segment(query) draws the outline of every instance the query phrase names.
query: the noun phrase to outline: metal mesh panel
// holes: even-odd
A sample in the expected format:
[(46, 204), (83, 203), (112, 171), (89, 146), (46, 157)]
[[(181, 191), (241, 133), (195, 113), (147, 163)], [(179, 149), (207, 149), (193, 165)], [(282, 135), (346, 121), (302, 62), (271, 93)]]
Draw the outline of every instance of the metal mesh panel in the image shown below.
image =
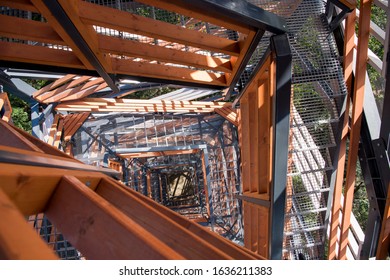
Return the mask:
[[(167, 113), (149, 114), (123, 114), (96, 115), (91, 119), (84, 123), (82, 127), (73, 137), (75, 158), (92, 165), (107, 166), (107, 157), (115, 157), (115, 149), (142, 149), (147, 148), (174, 149), (196, 145), (208, 148), (202, 150), (207, 156), (203, 167), (201, 152), (187, 155), (153, 156), (145, 158), (136, 158), (124, 163), (127, 174), (124, 174), (124, 182), (130, 187), (177, 211), (191, 218), (206, 217), (215, 231), (231, 240), (242, 241), (242, 226), (239, 200), (234, 196), (239, 193), (240, 171), (238, 143), (236, 127), (218, 115), (196, 114), (171, 114)], [(180, 173), (190, 173), (195, 185), (194, 194), (186, 195), (187, 202), (181, 204), (175, 203), (169, 196), (170, 190), (167, 181), (170, 175)], [(211, 200), (210, 207), (211, 216), (207, 217), (205, 186), (206, 184)], [(147, 175), (150, 171), (150, 191), (147, 190)], [(207, 185), (205, 175), (203, 170), (207, 170)]]
[(65, 240), (63, 236), (51, 222), (47, 218), (44, 214), (34, 215), (29, 217), (28, 221), (34, 228), (40, 236), (48, 245), (51, 248), (55, 251), (60, 259), (67, 260), (75, 260), (84, 259), (80, 252), (75, 249), (69, 242)]
[[(338, 145), (337, 130), (341, 108), (346, 95), (346, 88), (334, 38), (330, 32), (324, 15), (325, 9), (323, 1), (315, 0), (293, 1), (250, 0), (250, 2), (285, 18), (287, 22), (288, 35), (293, 57), (293, 104), (291, 113), (292, 117), (290, 152), (290, 164), (288, 170), (288, 180), (290, 184), (286, 203), (287, 207), (285, 227), (284, 258), (297, 259), (322, 259), (324, 255), (325, 228), (324, 223), (328, 194), (330, 188), (328, 174), (334, 169), (332, 165), (333, 157), (333, 149)], [(269, 37), (264, 36), (262, 41), (269, 43)]]

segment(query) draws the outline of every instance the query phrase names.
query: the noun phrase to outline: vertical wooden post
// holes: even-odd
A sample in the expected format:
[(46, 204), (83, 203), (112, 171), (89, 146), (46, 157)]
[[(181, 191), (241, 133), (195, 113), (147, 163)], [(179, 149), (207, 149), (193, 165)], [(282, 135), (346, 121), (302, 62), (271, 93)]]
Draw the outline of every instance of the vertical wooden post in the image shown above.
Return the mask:
[(387, 258), (389, 250), (390, 250), (390, 185), (389, 183), (386, 204), (383, 217), (382, 226), (379, 240), (377, 250), (376, 259), (383, 260)]
[(341, 232), (339, 254), (339, 259), (346, 259), (346, 256), (348, 244), (348, 238), (353, 199), (356, 174), (359, 141), (360, 139), (360, 132), (363, 113), (364, 90), (368, 55), (367, 51), (370, 31), (370, 20), (372, 0), (361, 0), (360, 5), (359, 30), (358, 35), (357, 57), (353, 98), (352, 114), (349, 152), (348, 156), (346, 182), (345, 187), (344, 204), (342, 221), (341, 226)]
[(335, 186), (334, 189), (331, 213), (331, 221), (329, 239), (328, 260), (337, 259), (337, 244), (339, 239), (338, 232), (340, 224), (339, 222), (341, 210), (341, 201), (342, 187), (344, 179), (344, 175), (346, 156), (346, 147), (349, 129), (349, 112), (351, 99), (353, 67), (353, 55), (355, 47), (354, 37), (355, 39), (355, 32), (356, 10), (350, 13), (345, 22), (345, 31), (344, 38), (345, 42), (344, 47), (344, 75), (347, 86), (348, 92), (345, 102), (346, 106), (345, 107), (340, 146), (337, 169)]

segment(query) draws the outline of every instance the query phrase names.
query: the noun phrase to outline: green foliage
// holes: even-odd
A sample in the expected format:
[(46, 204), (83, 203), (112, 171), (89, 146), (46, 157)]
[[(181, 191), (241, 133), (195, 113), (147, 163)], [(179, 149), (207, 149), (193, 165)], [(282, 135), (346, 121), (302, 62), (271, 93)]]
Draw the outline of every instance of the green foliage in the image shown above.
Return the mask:
[(140, 7), (136, 7), (136, 14), (150, 18), (154, 18), (154, 19), (170, 23), (175, 25), (180, 23), (181, 22), (180, 15), (177, 14), (173, 12), (163, 10), (148, 6), (144, 6)]
[(170, 92), (176, 89), (174, 89), (167, 87), (160, 87), (162, 88), (157, 88), (144, 90), (136, 92), (125, 97), (125, 98), (130, 99), (149, 99), (165, 94)]
[(38, 90), (47, 85), (53, 82), (49, 80), (45, 80), (29, 79), (21, 79), (25, 82), (31, 86)]
[(31, 110), (29, 104), (28, 104), (24, 101), (18, 98), (11, 95), (9, 95), (9, 99), (11, 104), (12, 110), (12, 118), (14, 125), (24, 130), (29, 133), (31, 133), (32, 129), (31, 119), (30, 118), (31, 114)]

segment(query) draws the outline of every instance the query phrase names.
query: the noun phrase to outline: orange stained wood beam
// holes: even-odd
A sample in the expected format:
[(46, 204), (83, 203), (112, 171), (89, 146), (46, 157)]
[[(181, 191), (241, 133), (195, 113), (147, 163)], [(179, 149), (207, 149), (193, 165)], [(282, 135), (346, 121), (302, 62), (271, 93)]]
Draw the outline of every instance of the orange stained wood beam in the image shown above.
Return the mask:
[(2, 60), (19, 62), (26, 63), (30, 63), (42, 65), (47, 65), (65, 67), (70, 68), (85, 69), (85, 67), (80, 61), (74, 54), (73, 52), (69, 51), (51, 48), (40, 46), (35, 46), (17, 43), (5, 42), (0, 42), (0, 49), (2, 50), (0, 54), (0, 59)]
[(237, 126), (239, 125), (238, 118), (237, 110), (231, 108), (225, 107), (224, 107), (220, 109), (215, 109), (215, 112), (221, 116), (223, 117), (234, 125)]
[(385, 209), (383, 218), (382, 222), (381, 231), (378, 243), (376, 258), (378, 260), (384, 260), (389, 256), (390, 246), (390, 183), (388, 187), (388, 192), (387, 196)]
[[(244, 201), (244, 223), (245, 225), (244, 238), (245, 247), (257, 253), (266, 258), (269, 258), (269, 252), (270, 234), (269, 230), (270, 216), (270, 208), (265, 205), (270, 205), (270, 198), (272, 174), (272, 144), (273, 140), (272, 129), (272, 113), (273, 95), (275, 91), (275, 64), (270, 56), (269, 56), (240, 99), (239, 138), (241, 148), (242, 170), (243, 195), (248, 201)], [(258, 201), (256, 203), (249, 201)]]
[(2, 120), (6, 121), (4, 122), (8, 122), (11, 120), (12, 112), (12, 107), (9, 100), (7, 93), (3, 92), (4, 93), (0, 93), (0, 112), (3, 108), (4, 109), (4, 113), (2, 117)]
[(66, 90), (71, 90), (75, 87), (85, 83), (89, 81), (92, 77), (90, 76), (75, 77), (75, 75), (68, 75), (64, 77), (63, 77), (58, 80), (47, 86), (48, 89), (53, 89), (51, 90), (43, 91), (43, 89), (40, 90), (35, 93), (34, 92), (34, 97), (38, 100), (42, 102), (48, 99), (58, 95), (64, 92), (69, 92)]
[(1, 213), (0, 226), (0, 259), (5, 260), (54, 260), (59, 258), (54, 253), (28, 224), (20, 211), (4, 192), (0, 189), (0, 209)]
[[(89, 61), (85, 56), (82, 51), (78, 48), (76, 44), (64, 28), (53, 15), (47, 7), (42, 0), (31, 0), (31, 2), (57, 33), (66, 43), (72, 50), (73, 54), (71, 55), (76, 57), (78, 62), (75, 64), (80, 64), (83, 66), (78, 68), (84, 68), (94, 70), (94, 68)], [(60, 64), (56, 66), (64, 66)], [(67, 56), (63, 53), (62, 56)], [(46, 53), (42, 50), (44, 55)], [(62, 54), (57, 54), (60, 56)], [(72, 15), (75, 16), (77, 15)]]
[(157, 78), (175, 81), (178, 80), (178, 81), (193, 82), (202, 84), (213, 85), (224, 87), (228, 86), (225, 75), (221, 73), (213, 72), (209, 72), (202, 70), (183, 68), (163, 64), (142, 62), (129, 59), (112, 58), (112, 66), (115, 73), (120, 74)]
[(34, 91), (33, 97), (39, 100), (38, 97), (45, 93), (49, 91), (51, 91), (64, 85), (70, 82), (77, 77), (75, 76), (77, 75), (69, 74), (67, 75), (62, 77), (58, 79), (52, 83), (43, 87), (39, 90), (35, 92)]
[(85, 25), (81, 20), (79, 13), (79, 5), (81, 1), (77, 0), (58, 0), (58, 1), (65, 12), (85, 41), (98, 60), (101, 65), (107, 73), (112, 73), (112, 68), (111, 61), (108, 56), (101, 52), (98, 46), (97, 34), (93, 26)]
[(37, 8), (28, 0), (0, 0), (0, 6), (10, 7), (11, 8), (21, 10), (34, 12), (38, 12)]
[(121, 99), (105, 98), (87, 98), (82, 100), (76, 101), (63, 102), (55, 107), (56, 111), (82, 111), (86, 112), (93, 111), (99, 111), (144, 112), (190, 112), (209, 113), (222, 108), (231, 106), (231, 103), (226, 102), (213, 102), (191, 101), (154, 100)]
[[(189, 230), (204, 240), (209, 242), (218, 248), (222, 249), (225, 253), (229, 255), (235, 259), (246, 259), (250, 257), (257, 259), (266, 259), (258, 255), (243, 247), (231, 242), (216, 234), (207, 230), (203, 227), (197, 224), (190, 221), (179, 214), (157, 203), (151, 199), (135, 191), (128, 188), (123, 188), (128, 192), (138, 198), (145, 203), (151, 206), (163, 214), (176, 223)], [(121, 183), (114, 182), (118, 185)]]
[(341, 205), (342, 189), (344, 180), (344, 176), (346, 156), (347, 141), (349, 133), (349, 114), (351, 103), (352, 76), (353, 74), (353, 54), (355, 45), (354, 41), (355, 33), (355, 27), (356, 13), (355, 10), (350, 13), (346, 19), (345, 26), (344, 62), (344, 75), (348, 90), (345, 102), (346, 106), (345, 109), (340, 143), (335, 186), (332, 201), (330, 224), (329, 244), (328, 255), (329, 260), (337, 259), (338, 254), (337, 249), (337, 245), (339, 241), (339, 233), (341, 209)]
[(129, 153), (125, 153), (119, 154), (121, 157), (128, 158), (136, 158), (155, 157), (162, 156), (181, 155), (198, 153), (199, 151), (199, 149), (188, 149), (190, 150), (172, 151), (150, 152)]
[(23, 149), (28, 150), (40, 152), (42, 152), (42, 150), (40, 149), (35, 145), (26, 139), (11, 126), (6, 122), (4, 120), (0, 119), (0, 145)]
[(64, 139), (65, 141), (69, 141), (70, 139), (83, 124), (89, 117), (91, 115), (88, 113), (82, 113), (78, 114), (74, 114), (66, 115), (64, 118)]
[(237, 56), (240, 52), (239, 46), (237, 42), (232, 40), (189, 29), (183, 27), (141, 16), (124, 11), (80, 1), (78, 4), (79, 14), (85, 24), (100, 26), (120, 31), (147, 36), (153, 38), (161, 39), (170, 42), (175, 42), (190, 46), (197, 47), (206, 50)]
[(113, 54), (123, 55), (131, 57), (143, 58), (149, 60), (156, 60), (160, 62), (174, 63), (182, 65), (187, 65), (199, 68), (200, 69), (206, 69), (225, 72), (229, 73), (232, 72), (232, 67), (229, 60), (212, 56), (199, 54), (192, 52), (187, 52), (171, 48), (130, 40), (110, 36), (98, 35), (99, 44), (99, 48), (105, 52)]
[(214, 24), (218, 26), (223, 27), (243, 33), (248, 34), (251, 30), (244, 26), (232, 23), (227, 20), (222, 20), (222, 19), (209, 16), (204, 13), (199, 12), (188, 9), (183, 5), (179, 5), (173, 1), (169, 1), (163, 0), (164, 1), (156, 0), (140, 0), (136, 1), (148, 5), (167, 10), (175, 12), (179, 14), (183, 15), (200, 20), (206, 22)]
[(222, 251), (214, 247), (187, 229), (182, 227), (171, 220), (155, 209), (144, 202), (118, 186), (113, 184), (108, 180), (103, 179), (95, 191), (98, 194), (119, 209), (135, 222), (140, 224), (150, 233), (159, 238), (159, 240), (187, 259), (230, 259), (231, 257)]
[(50, 220), (55, 224), (72, 244), (79, 249), (81, 253), (89, 259), (182, 259), (184, 258), (145, 229), (145, 228), (134, 221), (127, 216), (76, 178), (72, 176), (64, 176), (58, 185), (47, 207), (45, 212)]
[(368, 55), (367, 51), (370, 32), (370, 20), (372, 0), (360, 0), (360, 10), (359, 25), (356, 68), (353, 98), (350, 139), (350, 143), (348, 157), (344, 201), (343, 214), (341, 226), (341, 233), (339, 251), (339, 259), (346, 259), (347, 249), (349, 243), (348, 238), (352, 208), (354, 189), (356, 177), (356, 172), (359, 142), (360, 138), (360, 131), (363, 113), (364, 92), (366, 72)]
[(28, 40), (52, 44), (65, 46), (66, 44), (58, 34), (54, 30), (48, 23), (32, 20), (20, 18), (4, 15), (0, 15), (0, 22), (2, 23), (0, 26), (0, 36), (11, 38), (24, 40)]

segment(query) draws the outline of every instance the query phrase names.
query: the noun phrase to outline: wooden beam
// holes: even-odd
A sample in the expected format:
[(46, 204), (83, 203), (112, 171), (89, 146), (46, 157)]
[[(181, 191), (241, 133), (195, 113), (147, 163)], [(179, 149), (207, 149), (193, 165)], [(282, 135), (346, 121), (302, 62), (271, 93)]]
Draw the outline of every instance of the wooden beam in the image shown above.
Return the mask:
[(215, 112), (223, 117), (234, 125), (237, 126), (239, 125), (238, 120), (237, 111), (231, 108), (224, 107), (220, 109), (215, 109)]
[(76, 75), (70, 74), (68, 74), (58, 79), (52, 83), (43, 87), (39, 90), (35, 92), (34, 91), (33, 97), (36, 98), (37, 98), (44, 93), (55, 89), (71, 81), (76, 78)]
[(146, 112), (192, 112), (207, 113), (212, 112), (216, 109), (231, 106), (231, 103), (217, 102), (182, 101), (150, 100), (122, 99), (92, 98), (88, 98), (83, 100), (77, 101), (64, 102), (58, 105), (55, 109), (59, 111), (82, 111), (86, 112), (91, 111), (113, 111)]
[(70, 160), (74, 162), (81, 163), (81, 162), (66, 154), (59, 150), (54, 148), (51, 146), (28, 133), (12, 125), (11, 126), (12, 128), (25, 138), (25, 139), (38, 148), (46, 155), (51, 155), (59, 157), (61, 157), (65, 160)]
[(132, 59), (125, 59), (113, 58), (113, 71), (118, 74), (122, 74), (134, 76), (148, 77), (168, 80), (189, 82), (193, 83), (197, 83), (225, 87), (227, 86), (225, 75), (218, 73), (213, 73), (200, 70), (196, 70), (154, 63), (155, 64), (150, 63), (133, 61)]
[(201, 32), (194, 30), (183, 28), (183, 27), (133, 14), (115, 9), (85, 2), (79, 2), (79, 14), (83, 21), (87, 24), (111, 28), (120, 31), (147, 36), (172, 42), (176, 42), (210, 51), (222, 53), (235, 56), (239, 54), (239, 50), (238, 43), (235, 41)]
[(89, 117), (91, 115), (88, 113), (83, 113), (79, 114), (76, 114), (68, 115), (64, 117), (64, 139), (65, 141), (69, 141), (70, 139), (83, 124)]
[[(187, 259), (231, 259), (231, 257), (222, 251), (208, 243), (195, 234), (171, 220), (154, 208), (145, 203), (122, 188), (103, 179), (97, 188), (95, 192), (119, 209), (135, 222), (142, 225), (145, 230), (157, 237), (164, 243), (178, 253)], [(193, 244), (190, 246), (186, 245)]]
[(58, 121), (58, 126), (55, 135), (54, 141), (53, 143), (53, 147), (60, 149), (60, 145), (62, 138), (63, 131), (63, 127), (64, 123), (62, 118), (61, 117)]
[(256, 31), (252, 31), (247, 35), (242, 35), (239, 40), (238, 42), (240, 47), (240, 53), (238, 57), (232, 56), (230, 60), (232, 67), (233, 65), (233, 70), (231, 74), (232, 75), (228, 75), (227, 83), (230, 84), (237, 73), (244, 59), (247, 54), (247, 52), (252, 43), (252, 42), (256, 35)]
[[(119, 185), (126, 191), (130, 193), (145, 203), (151, 206), (159, 212), (163, 214), (171, 220), (185, 228), (186, 228), (204, 240), (212, 244), (216, 247), (221, 249), (227, 254), (231, 256), (235, 259), (246, 259), (250, 256), (256, 259), (264, 259), (264, 258), (236, 244), (225, 239), (217, 234), (214, 233), (207, 230), (203, 227), (197, 224), (192, 222), (186, 218), (162, 205), (157, 203), (151, 199), (135, 191), (125, 187), (119, 183), (109, 179)], [(237, 252), (237, 248), (239, 248), (241, 252)]]
[(106, 200), (101, 197), (76, 178), (72, 176), (64, 176), (52, 197), (46, 211), (48, 217), (60, 230), (73, 245), (84, 255), (89, 259), (183, 259), (183, 257), (161, 241), (142, 226), (131, 219)]
[[(46, 93), (42, 94), (40, 97), (40, 101), (42, 102), (49, 103), (62, 101), (69, 98), (74, 96), (75, 99), (77, 99), (78, 94), (83, 93), (87, 90), (89, 94), (92, 94), (97, 87), (105, 81), (101, 78), (97, 78), (89, 81), (84, 84), (74, 88), (69, 87), (68, 89), (61, 91), (63, 87), (60, 88), (56, 90)], [(84, 78), (79, 78), (82, 79), (84, 82)]]
[(339, 259), (346, 259), (346, 256), (348, 244), (348, 237), (354, 190), (356, 176), (356, 172), (361, 123), (363, 114), (364, 90), (366, 71), (367, 53), (370, 30), (369, 24), (370, 20), (372, 0), (361, 0), (360, 5), (361, 14), (359, 20), (359, 25), (357, 54), (354, 91), (353, 96), (353, 100), (351, 124), (350, 143), (348, 157), (344, 201), (343, 214), (341, 226), (341, 232), (339, 252)]
[[(42, 0), (30, 0), (31, 2), (36, 8), (39, 12), (48, 22), (57, 33), (67, 44), (71, 48), (73, 53), (75, 53), (71, 55), (74, 56), (79, 60), (78, 64), (84, 65), (80, 68), (85, 68), (90, 70), (94, 70), (94, 68), (89, 61), (82, 52), (77, 46), (73, 40), (64, 28), (53, 15), (47, 7)], [(65, 54), (62, 55), (65, 56)], [(62, 65), (57, 65), (60, 66)], [(81, 67), (76, 67), (79, 68)]]
[(70, 68), (85, 69), (84, 65), (80, 63), (79, 59), (70, 51), (68, 51), (52, 48), (15, 43), (7, 42), (0, 42), (0, 49), (2, 50), (0, 54), (0, 60), (21, 62), (23, 63), (27, 63), (56, 66)]
[(89, 76), (76, 77), (73, 75), (67, 75), (69, 79), (63, 79), (64, 77), (59, 79), (67, 82), (60, 83), (56, 81), (52, 84), (56, 83), (58, 86), (54, 88), (54, 86), (51, 86), (52, 90), (44, 91), (40, 90), (40, 93), (33, 96), (38, 100), (42, 102), (47, 99), (65, 91), (68, 89), (71, 89), (90, 80), (93, 77)]
[(390, 183), (388, 187), (388, 192), (386, 202), (386, 206), (385, 206), (383, 218), (381, 227), (381, 231), (378, 243), (376, 258), (378, 260), (384, 260), (389, 256), (390, 246)]
[(228, 22), (228, 21), (213, 17), (209, 16), (205, 13), (201, 13), (188, 9), (170, 1), (148, 0), (139, 0), (138, 2), (148, 5), (174, 12), (183, 15), (206, 22), (214, 24), (218, 26), (223, 27), (246, 34), (247, 34), (251, 31), (247, 27)]
[(17, 9), (21, 10), (34, 12), (38, 12), (38, 11), (34, 5), (33, 6), (29, 0), (0, 0), (0, 6), (11, 7), (9, 8)]
[(30, 142), (21, 135), (12, 127), (6, 122), (4, 120), (0, 119), (0, 131), (1, 129), (0, 138), (0, 145), (18, 148), (33, 151), (41, 152), (43, 151)]
[(54, 260), (59, 258), (54, 253), (28, 224), (23, 216), (17, 208), (3, 191), (0, 186), (0, 209), (1, 213), (0, 226), (0, 259), (5, 260)]
[(88, 184), (93, 190), (101, 180), (102, 174), (97, 172), (91, 172), (57, 168), (52, 168), (33, 166), (29, 166), (13, 164), (0, 163), (0, 177), (2, 181), (1, 189), (5, 192), (22, 213), (25, 216), (43, 213), (53, 193), (61, 179), (65, 175), (75, 176), (85, 184)]
[(66, 44), (58, 34), (54, 30), (48, 23), (20, 18), (4, 15), (0, 15), (0, 22), (2, 23), (0, 26), (0, 36), (17, 39), (34, 41), (39, 42), (52, 44), (66, 46)]
[(128, 153), (126, 153), (118, 154), (122, 157), (127, 158), (140, 158), (151, 157), (166, 156), (177, 155), (194, 154), (199, 152), (199, 149), (188, 149), (190, 150), (171, 151), (150, 152)]
[(3, 92), (4, 93), (0, 93), (0, 113), (4, 108), (4, 112), (2, 116), (1, 117), (5, 122), (9, 122), (11, 120), (12, 116), (12, 107), (9, 100), (7, 93)]
[(93, 27), (85, 25), (80, 19), (79, 10), (78, 4), (82, 1), (74, 0), (70, 1), (68, 0), (57, 0), (82, 37), (89, 47), (101, 65), (107, 73), (112, 73), (111, 60), (103, 53), (98, 49), (97, 35)]
[(231, 64), (229, 60), (221, 58), (173, 49), (151, 44), (143, 43), (132, 40), (123, 39), (110, 36), (98, 35), (99, 47), (102, 51), (113, 54), (123, 55), (131, 57), (142, 58), (150, 60), (156, 60), (160, 62), (177, 63), (175, 64), (187, 65), (203, 69), (207, 69), (216, 71), (231, 72), (232, 70)]
[(337, 251), (337, 247), (339, 240), (338, 232), (339, 232), (341, 209), (341, 201), (345, 167), (347, 142), (349, 131), (349, 115), (352, 90), (353, 59), (353, 54), (355, 45), (354, 41), (355, 33), (355, 21), (356, 15), (354, 11), (347, 16), (345, 26), (344, 63), (344, 75), (348, 91), (346, 98), (346, 106), (344, 114), (343, 124), (340, 143), (335, 186), (333, 194), (331, 211), (329, 240), (328, 259), (330, 260), (337, 259), (338, 252)]

